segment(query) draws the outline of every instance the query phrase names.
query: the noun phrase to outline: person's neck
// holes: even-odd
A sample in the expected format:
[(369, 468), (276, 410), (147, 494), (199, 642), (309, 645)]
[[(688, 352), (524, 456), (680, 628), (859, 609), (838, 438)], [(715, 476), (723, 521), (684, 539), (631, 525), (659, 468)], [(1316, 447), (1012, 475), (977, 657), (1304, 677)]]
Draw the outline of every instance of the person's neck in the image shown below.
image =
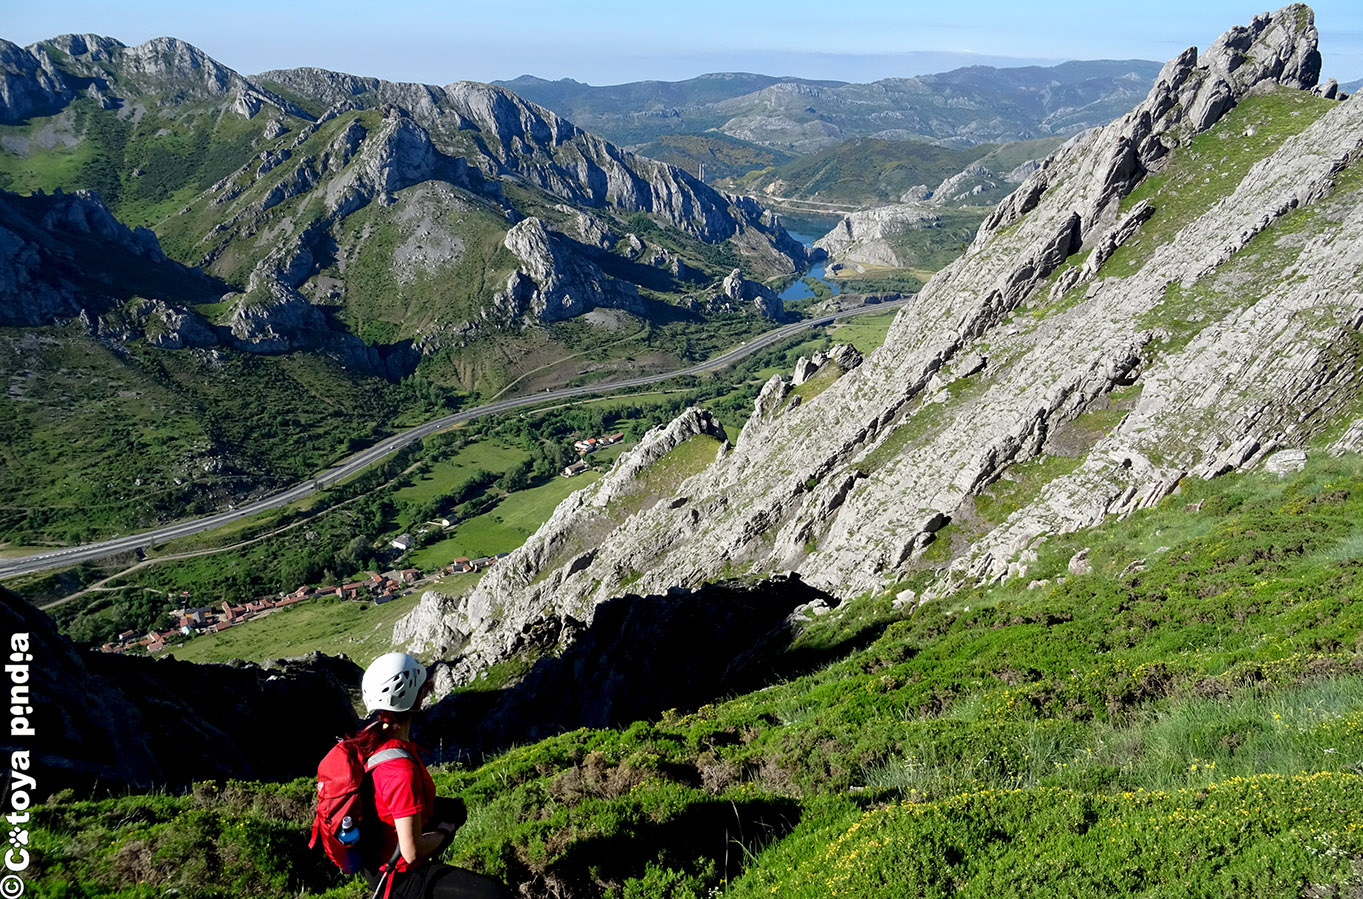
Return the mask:
[(409, 718), (394, 726), (385, 729), (385, 735), (391, 738), (395, 738), (406, 742), (410, 742), (411, 732), (411, 719)]

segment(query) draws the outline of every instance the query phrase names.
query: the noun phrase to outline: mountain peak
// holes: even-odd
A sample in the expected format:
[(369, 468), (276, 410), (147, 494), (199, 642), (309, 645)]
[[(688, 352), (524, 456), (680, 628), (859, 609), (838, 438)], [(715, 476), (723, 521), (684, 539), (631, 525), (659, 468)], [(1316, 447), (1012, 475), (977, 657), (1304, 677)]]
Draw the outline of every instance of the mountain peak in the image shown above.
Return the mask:
[(1275, 81), (1285, 86), (1307, 90), (1317, 84), (1321, 68), (1321, 57), (1318, 49), (1319, 35), (1314, 23), (1314, 13), (1306, 4), (1294, 3), (1271, 14), (1256, 15), (1248, 26), (1234, 26), (1218, 38), (1198, 59), (1199, 67), (1212, 70), (1243, 92), (1263, 81)]
[(114, 51), (126, 49), (126, 45), (116, 39), (91, 33), (73, 34), (67, 33), (36, 44), (27, 49), (33, 50), (43, 47), (55, 49), (70, 56), (87, 56), (108, 61)]

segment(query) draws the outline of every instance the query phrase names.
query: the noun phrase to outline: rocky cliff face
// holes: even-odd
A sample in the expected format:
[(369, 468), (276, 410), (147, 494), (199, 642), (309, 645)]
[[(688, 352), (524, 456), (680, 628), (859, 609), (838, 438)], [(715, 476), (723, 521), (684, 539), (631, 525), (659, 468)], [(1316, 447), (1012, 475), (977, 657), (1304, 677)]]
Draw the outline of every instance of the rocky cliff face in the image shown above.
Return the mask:
[(905, 265), (891, 241), (894, 236), (915, 229), (938, 227), (941, 221), (940, 214), (929, 205), (921, 202), (900, 204), (859, 211), (847, 215), (827, 234), (813, 244), (814, 248), (825, 251), (830, 257), (843, 262), (895, 267)]
[(638, 313), (643, 309), (637, 289), (633, 284), (609, 277), (596, 265), (573, 249), (572, 243), (563, 236), (550, 232), (539, 218), (529, 218), (512, 227), (505, 238), (505, 246), (521, 261), (522, 266), (510, 276), (504, 291), (495, 296), (491, 314), (507, 322), (518, 320), (557, 321), (578, 316), (597, 307), (616, 308)]
[[(529, 673), (509, 689), (492, 693), (473, 691), (456, 695), (435, 706), (422, 724), (425, 732), (439, 734), (446, 758), (473, 757), (580, 727), (615, 727), (655, 717), (669, 709), (688, 711), (727, 693), (758, 688), (800, 666), (787, 657), (784, 671), (779, 660), (797, 631), (798, 615), (826, 613), (837, 601), (792, 577), (781, 576), (753, 584), (727, 583), (645, 597), (629, 595), (604, 603), (595, 613), (590, 626), (569, 616), (550, 616), (527, 623), (516, 640), (520, 649), (534, 653), (551, 651), (560, 643), (571, 644), (561, 655), (541, 655)], [(434, 674), (440, 684), (449, 680), (442, 664)]]
[[(64, 788), (184, 788), (196, 781), (231, 778), (282, 780), (310, 774), (336, 737), (353, 731), (358, 724), (348, 694), (357, 688), (361, 669), (346, 660), (321, 657), (277, 663), (270, 667), (205, 665), (81, 652), (57, 632), (50, 618), (6, 591), (0, 609), (5, 634), (27, 633), (32, 657), (30, 692), (37, 746), (33, 761), (44, 795)], [(281, 742), (278, 728), (287, 720), (290, 738)], [(19, 747), (5, 730), (4, 751)]]
[[(206, 322), (181, 307), (172, 313), (167, 303), (206, 302), (217, 298), (213, 283), (200, 273), (166, 259), (154, 234), (145, 228), (130, 229), (115, 219), (98, 197), (88, 192), (25, 197), (0, 191), (0, 325), (33, 326), (76, 317), (87, 311), (97, 315), (119, 307), (135, 296), (158, 298), (156, 311), (165, 324), (157, 333), (193, 333), (190, 342), (200, 343), (208, 338)], [(140, 318), (154, 310), (139, 306), (134, 315)]]
[(722, 284), (723, 293), (730, 300), (742, 307), (747, 306), (753, 308), (763, 317), (780, 320), (784, 315), (784, 304), (772, 290), (757, 282), (744, 278), (740, 270), (734, 269), (725, 279)]
[(158, 96), (173, 104), (198, 99), (228, 99), (235, 113), (250, 119), (265, 105), (292, 116), (307, 117), (303, 111), (210, 58), (199, 49), (171, 37), (159, 37), (132, 48), (106, 36), (67, 34), (23, 48), (6, 41), (0, 41), (0, 124), (12, 124), (36, 115), (50, 115), (64, 108), (79, 95), (93, 97), (104, 109), (122, 109), (128, 97)]
[[(599, 533), (617, 523), (634, 508), (647, 509), (662, 498), (644, 483), (644, 472), (689, 440), (707, 437), (719, 442), (721, 456), (725, 450), (727, 437), (721, 424), (706, 411), (692, 408), (668, 425), (650, 430), (637, 446), (622, 455), (610, 473), (594, 484), (571, 495), (525, 544), (490, 569), (471, 596), (458, 600), (436, 593), (425, 594), (417, 608), (398, 623), (393, 640), (417, 652), (448, 659), (462, 652), (458, 661), (446, 669), (446, 684), (470, 679), (489, 663), (511, 652), (522, 629), (545, 614), (570, 615), (590, 623), (596, 602), (558, 590), (561, 579), (592, 565)], [(559, 561), (567, 562), (561, 571), (551, 572)], [(679, 536), (660, 537), (664, 545)], [(680, 527), (689, 527), (688, 513)]]
[(397, 105), (411, 112), (414, 118), (428, 128), (444, 153), (465, 156), (489, 178), (511, 177), (528, 182), (576, 206), (649, 213), (667, 224), (710, 243), (739, 237), (771, 274), (792, 272), (803, 259), (803, 250), (756, 202), (718, 192), (681, 169), (632, 154), (581, 129), (547, 109), (530, 104), (506, 89), (472, 82), (459, 82), (443, 87), (395, 83), (305, 68), (263, 73), (260, 78), (285, 85), (292, 91), (334, 104)]
[[(800, 405), (767, 408), (760, 426), (674, 494), (616, 525), (602, 541), (565, 559), (526, 552), (503, 576), (481, 582), (475, 601), (484, 609), (586, 608), (628, 589), (650, 591), (700, 583), (721, 573), (796, 569), (811, 583), (842, 597), (895, 588), (915, 572), (932, 571), (922, 553), (936, 540), (952, 539), (956, 560), (928, 596), (958, 580), (1018, 576), (1035, 541), (1159, 501), (1185, 477), (1208, 477), (1256, 462), (1277, 447), (1307, 449), (1358, 415), (1363, 287), (1360, 281), (1363, 106), (1310, 95), (1319, 63), (1311, 11), (1296, 4), (1227, 33), (1200, 57), (1192, 48), (1168, 63), (1145, 101), (1114, 123), (1076, 138), (1050, 157), (987, 219), (970, 249), (901, 310), (882, 348)], [(1002, 521), (985, 519), (974, 502), (1004, 477), (1022, 482), (1035, 471), (1050, 471)], [(460, 628), (480, 647), (498, 644), (497, 614)]]

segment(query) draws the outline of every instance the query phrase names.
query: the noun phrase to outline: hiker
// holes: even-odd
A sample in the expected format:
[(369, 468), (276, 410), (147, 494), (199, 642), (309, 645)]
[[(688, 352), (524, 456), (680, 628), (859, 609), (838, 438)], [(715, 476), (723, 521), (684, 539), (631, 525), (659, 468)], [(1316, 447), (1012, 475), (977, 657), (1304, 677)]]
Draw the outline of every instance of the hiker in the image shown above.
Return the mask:
[(362, 872), (372, 887), (379, 886), (385, 864), (392, 860), (390, 877), (380, 892), (395, 899), (504, 899), (510, 895), (503, 884), (489, 877), (433, 861), (467, 817), (462, 800), (436, 797), (432, 779), (419, 757), (420, 748), (411, 741), (411, 724), (431, 686), (424, 665), (408, 654), (393, 651), (371, 663), (362, 680), (363, 700), (372, 717), (364, 729), (348, 739), (361, 758), (377, 761), (368, 771), (373, 790), (366, 799), (372, 813), (364, 816), (372, 832), (362, 840)]

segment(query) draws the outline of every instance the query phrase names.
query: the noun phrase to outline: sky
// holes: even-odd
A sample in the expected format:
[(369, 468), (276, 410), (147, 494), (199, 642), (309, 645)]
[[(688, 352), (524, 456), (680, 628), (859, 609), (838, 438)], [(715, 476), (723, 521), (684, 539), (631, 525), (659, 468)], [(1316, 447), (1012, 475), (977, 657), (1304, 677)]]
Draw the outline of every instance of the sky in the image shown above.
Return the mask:
[[(739, 71), (851, 81), (918, 75), (969, 65), (1047, 65), (1070, 59), (1168, 59), (1189, 46), (1204, 48), (1231, 25), (1245, 23), (1263, 8), (1225, 0), (1149, 0), (1126, 4), (1097, 4), (1089, 0), (1020, 4), (1012, 0), (966, 0), (926, 3), (919, 0), (758, 0), (594, 0), (589, 4), (549, 0), (518, 0), (514, 3), (460, 0), (374, 3), (355, 0), (235, 0), (231, 3), (154, 0), (75, 0), (6, 0), (0, 14), (0, 37), (22, 45), (66, 32), (105, 34), (132, 45), (162, 34), (182, 38), (242, 74), (306, 65), (395, 80), (443, 84), (458, 80), (506, 80), (525, 74), (603, 84), (649, 79), (678, 80), (708, 72)], [(1325, 62), (1323, 76), (1349, 82), (1363, 77), (1363, 1), (1322, 0), (1313, 4)]]

